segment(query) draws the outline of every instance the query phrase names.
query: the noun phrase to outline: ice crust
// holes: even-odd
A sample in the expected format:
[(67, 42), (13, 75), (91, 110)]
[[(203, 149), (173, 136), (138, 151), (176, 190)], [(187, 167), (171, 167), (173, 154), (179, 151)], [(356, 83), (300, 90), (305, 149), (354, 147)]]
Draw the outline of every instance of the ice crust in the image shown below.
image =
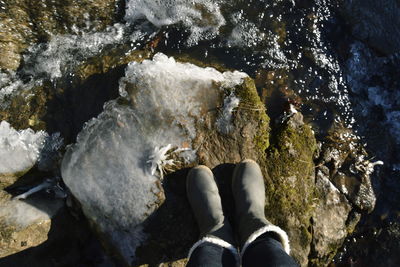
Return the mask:
[(200, 40), (215, 38), (219, 31), (219, 28), (225, 24), (225, 20), (220, 10), (220, 1), (202, 0), (131, 0), (127, 2), (125, 18), (128, 22), (133, 22), (142, 19), (146, 19), (156, 26), (159, 27), (166, 25), (181, 23), (189, 29), (191, 34), (187, 42), (188, 45), (194, 45)]
[(39, 77), (49, 78), (53, 80), (61, 77), (73, 67), (78, 65), (84, 60), (101, 52), (106, 47), (110, 45), (115, 45), (119, 43), (123, 40), (125, 29), (124, 25), (116, 23), (116, 24), (107, 27), (104, 31), (98, 32), (88, 32), (80, 31), (77, 29), (75, 34), (56, 35), (52, 36), (51, 40), (46, 44), (40, 44), (32, 46), (28, 49), (28, 53), (23, 57), (26, 65), (23, 70), (25, 74), (31, 75), (36, 78)]
[(136, 247), (147, 237), (141, 230), (141, 224), (154, 210), (160, 189), (158, 185), (158, 175), (152, 175), (155, 166), (151, 160), (155, 150), (166, 147), (186, 149), (182, 155), (185, 161), (195, 160), (195, 148), (190, 147), (191, 141), (196, 135), (195, 122), (201, 121), (206, 113), (217, 106), (224, 86), (232, 86), (241, 83), (246, 74), (239, 72), (228, 72), (222, 73), (212, 68), (203, 68), (187, 63), (178, 63), (173, 59), (159, 53), (154, 56), (153, 60), (146, 60), (141, 63), (132, 62), (127, 66), (125, 76), (120, 81), (120, 94), (133, 105), (123, 105), (114, 100), (106, 103), (104, 110), (97, 118), (90, 121), (79, 135), (76, 144), (69, 148), (62, 162), (62, 174), (64, 181), (81, 203), (85, 214), (99, 225), (101, 230), (108, 234), (126, 259), (134, 259)]
[(22, 130), (18, 131), (12, 128), (9, 123), (5, 121), (0, 121), (0, 174), (10, 174), (24, 171), (32, 167), (37, 161), (39, 157), (40, 151), (43, 148), (45, 140), (48, 135), (43, 131), (35, 132), (31, 129)]

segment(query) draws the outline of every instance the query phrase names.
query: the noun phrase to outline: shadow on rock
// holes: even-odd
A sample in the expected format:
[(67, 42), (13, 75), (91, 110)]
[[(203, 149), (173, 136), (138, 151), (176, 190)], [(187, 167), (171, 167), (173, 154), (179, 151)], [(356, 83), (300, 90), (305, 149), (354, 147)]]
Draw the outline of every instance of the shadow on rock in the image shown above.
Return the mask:
[[(44, 267), (51, 266), (115, 266), (104, 253), (100, 244), (89, 229), (88, 225), (85, 219), (80, 216), (74, 217), (70, 213), (64, 205), (57, 212), (51, 220), (51, 225), (50, 230), (47, 234), (47, 240), (38, 246), (29, 248), (22, 251), (0, 259), (0, 266), (14, 267), (29, 266), (40, 266)], [(48, 211), (48, 205), (50, 200), (41, 193), (26, 201), (26, 202), (45, 212)], [(21, 246), (25, 246), (26, 242), (21, 241)], [(57, 202), (54, 198), (52, 202)]]
[[(139, 266), (145, 264), (152, 266), (157, 266), (162, 263), (167, 263), (173, 266), (183, 266), (188, 262), (186, 258), (190, 248), (198, 239), (199, 234), (195, 219), (186, 196), (186, 177), (190, 169), (186, 168), (175, 172), (167, 176), (164, 181), (165, 201), (152, 216), (147, 219), (144, 230), (149, 236), (147, 243), (136, 250), (136, 255), (139, 260), (132, 265)], [(222, 164), (217, 166), (212, 170), (216, 178), (224, 209), (226, 215), (230, 221), (233, 216), (233, 199), (231, 191), (231, 178), (235, 164)]]
[(50, 133), (57, 132), (61, 132), (62, 136), (66, 139), (67, 143), (73, 142), (85, 123), (98, 115), (102, 112), (104, 103), (119, 96), (118, 89), (118, 81), (124, 74), (125, 65), (122, 65), (104, 74), (96, 74), (92, 75), (81, 84), (75, 87), (73, 86), (62, 91), (49, 100), (48, 105), (48, 111), (44, 117), (47, 127), (46, 131)]

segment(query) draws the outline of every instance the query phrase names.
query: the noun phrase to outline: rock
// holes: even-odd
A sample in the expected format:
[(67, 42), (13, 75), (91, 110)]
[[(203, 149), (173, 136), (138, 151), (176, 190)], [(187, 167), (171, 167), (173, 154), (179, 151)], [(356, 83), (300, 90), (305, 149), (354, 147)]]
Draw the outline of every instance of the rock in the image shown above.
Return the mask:
[(337, 251), (335, 250), (340, 247), (348, 234), (347, 223), (348, 216), (352, 208), (352, 207), (345, 197), (332, 183), (329, 179), (329, 169), (324, 166), (317, 170), (316, 180), (317, 192), (319, 201), (316, 206), (313, 217), (313, 242), (312, 246), (314, 255), (318, 260), (311, 259), (312, 265), (319, 266), (320, 262), (329, 263)]
[(352, 32), (355, 37), (365, 42), (369, 45), (383, 54), (388, 55), (395, 53), (400, 52), (400, 30), (398, 26), (400, 23), (400, 3), (396, 0), (386, 0), (377, 2), (373, 0), (349, 0), (345, 2), (344, 14), (345, 18), (352, 28)]
[(11, 195), (2, 190), (0, 192), (0, 247), (2, 248), (0, 251), (0, 258), (4, 257), (43, 243), (47, 240), (47, 235), (51, 226), (51, 217), (55, 215), (62, 205), (61, 201), (44, 202), (42, 199), (31, 199), (27, 202), (19, 200), (15, 200), (11, 198)]
[(373, 171), (374, 164), (365, 159), (367, 154), (363, 147), (359, 143), (356, 136), (352, 134), (351, 130), (346, 128), (339, 124), (333, 126), (329, 133), (323, 146), (318, 165), (322, 165), (329, 166), (329, 179), (347, 198), (354, 206), (363, 211), (371, 212), (375, 206), (376, 198), (370, 180), (370, 175)]
[(2, 33), (0, 36), (0, 68), (11, 70), (16, 70), (20, 64), (21, 59), (21, 55), (27, 47), (35, 43), (48, 41), (51, 36), (58, 34), (72, 33), (81, 29), (88, 30), (101, 30), (115, 22), (117, 17), (118, 0), (104, 0), (100, 1), (86, 0), (82, 1), (72, 0), (64, 1), (62, 4), (54, 1), (42, 1), (34, 4), (26, 0), (19, 0), (15, 1), (5, 0), (0, 3), (1, 12), (0, 17), (0, 23), (2, 26)]
[(371, 185), (370, 176), (372, 172), (368, 167), (370, 163), (364, 159), (367, 154), (354, 134), (348, 129), (339, 124), (335, 124), (329, 131), (322, 146), (317, 161), (316, 175), (317, 196), (318, 202), (312, 218), (314, 222), (313, 225), (313, 240), (310, 257), (311, 266), (319, 266), (329, 264), (349, 234), (353, 232), (361, 216), (359, 211), (371, 212), (375, 205), (376, 198)]
[[(127, 67), (125, 75), (120, 81), (121, 98), (107, 103), (104, 110), (99, 116), (88, 123), (78, 137), (78, 142), (69, 149), (63, 161), (62, 172), (64, 181), (81, 204), (84, 212), (110, 253), (127, 265), (159, 264), (168, 262), (173, 266), (180, 266), (189, 248), (196, 240), (198, 233), (186, 199), (185, 182), (187, 168), (200, 163), (214, 169), (228, 217), (232, 218), (233, 202), (229, 187), (233, 164), (245, 158), (252, 158), (258, 161), (265, 177), (267, 201), (265, 211), (267, 218), (287, 231), (290, 238), (293, 256), (303, 266), (310, 264), (327, 264), (350, 231), (352, 232), (360, 217), (353, 209), (352, 198), (336, 188), (332, 181), (332, 175), (344, 170), (350, 154), (348, 146), (334, 152), (333, 142), (322, 147), (320, 166), (316, 169), (313, 161), (317, 147), (313, 131), (303, 120), (301, 113), (296, 112), (279, 121), (271, 133), (269, 126), (269, 119), (257, 93), (253, 80), (241, 73), (221, 72), (208, 68), (201, 68), (189, 63), (181, 63), (158, 53), (152, 61), (147, 59), (141, 63), (132, 63)], [(162, 182), (158, 179), (170, 173)], [(356, 197), (360, 190), (354, 190)]]
[[(84, 212), (114, 251), (126, 264), (139, 263), (146, 259), (139, 259), (135, 253), (136, 249), (147, 242), (151, 242), (144, 230), (150, 215), (162, 208), (167, 196), (157, 177), (162, 177), (165, 171), (192, 166), (199, 161), (212, 165), (228, 162), (237, 162), (243, 158), (261, 154), (268, 146), (268, 118), (257, 95), (253, 81), (241, 72), (226, 72), (222, 73), (210, 68), (201, 68), (191, 64), (178, 63), (162, 54), (157, 54), (152, 61), (146, 60), (142, 64), (132, 63), (128, 66), (125, 76), (120, 82), (120, 92), (126, 99), (109, 102), (100, 116), (90, 122), (79, 136), (77, 144), (70, 149), (63, 160), (62, 173), (64, 181), (81, 203)], [(224, 99), (233, 96), (239, 98), (241, 103), (232, 114), (232, 118), (225, 120), (225, 128), (215, 122), (225, 113)], [(172, 240), (172, 242), (187, 243), (187, 240)], [(172, 210), (167, 210), (172, 221), (177, 221), (171, 216)], [(233, 129), (229, 133), (220, 129)], [(180, 203), (174, 210), (179, 210)], [(187, 234), (182, 233), (186, 239)]]
[(284, 229), (289, 235), (291, 244), (292, 254), (302, 266), (306, 266), (308, 262), (308, 255), (310, 251), (310, 245), (312, 238), (312, 224), (311, 219), (316, 202), (315, 197), (315, 173), (313, 157), (316, 146), (315, 138), (311, 129), (308, 125), (304, 124), (302, 114), (296, 113), (274, 131), (272, 138), (271, 147), (268, 151), (266, 161), (267, 170), (269, 175), (266, 175), (266, 192), (267, 200), (265, 212), (267, 218)]

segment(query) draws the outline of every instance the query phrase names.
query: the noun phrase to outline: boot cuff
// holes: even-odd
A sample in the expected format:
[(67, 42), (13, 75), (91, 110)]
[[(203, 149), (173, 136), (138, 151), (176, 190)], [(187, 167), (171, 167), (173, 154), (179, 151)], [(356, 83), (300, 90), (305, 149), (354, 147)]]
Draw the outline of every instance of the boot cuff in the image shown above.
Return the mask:
[(195, 249), (202, 244), (207, 242), (220, 246), (229, 250), (234, 256), (237, 263), (237, 265), (238, 267), (240, 263), (240, 259), (238, 251), (236, 247), (229, 243), (219, 238), (212, 236), (205, 236), (194, 244), (191, 248), (188, 255), (188, 258), (190, 258)]
[(268, 225), (263, 227), (256, 231), (252, 234), (250, 236), (245, 243), (242, 248), (241, 252), (241, 256), (243, 256), (245, 251), (251, 243), (257, 239), (258, 237), (267, 232), (273, 232), (277, 234), (283, 247), (283, 248), (287, 254), (290, 254), (290, 250), (289, 239), (287, 233), (279, 227), (274, 225)]

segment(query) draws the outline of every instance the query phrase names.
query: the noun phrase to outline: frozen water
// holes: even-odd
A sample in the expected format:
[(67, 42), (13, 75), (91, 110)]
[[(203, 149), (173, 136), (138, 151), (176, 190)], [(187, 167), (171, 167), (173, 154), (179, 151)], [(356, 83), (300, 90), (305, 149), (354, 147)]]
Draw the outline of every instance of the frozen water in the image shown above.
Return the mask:
[(38, 161), (40, 150), (42, 149), (45, 140), (48, 135), (45, 132), (41, 131), (35, 133), (33, 130), (29, 129), (18, 131), (12, 128), (9, 123), (5, 121), (1, 121), (0, 126), (0, 174), (10, 174), (26, 170), (32, 167)]
[(187, 41), (188, 45), (193, 45), (201, 40), (214, 38), (219, 32), (219, 28), (225, 24), (225, 20), (220, 10), (220, 1), (216, 0), (129, 0), (127, 3), (125, 18), (128, 22), (133, 22), (139, 19), (146, 19), (156, 26), (159, 27), (166, 25), (181, 23), (190, 30), (191, 35)]
[(184, 161), (191, 161), (195, 159), (191, 141), (196, 135), (196, 125), (209, 110), (215, 109), (223, 91), (221, 87), (235, 85), (248, 75), (238, 72), (229, 72), (221, 73), (212, 68), (203, 68), (187, 63), (180, 63), (162, 54), (156, 54), (152, 60), (146, 60), (141, 63), (130, 63), (126, 69), (125, 77), (120, 80), (120, 92), (133, 106), (118, 104), (118, 101), (111, 101), (106, 104), (103, 112), (97, 118), (90, 121), (79, 135), (76, 144), (69, 149), (62, 162), (62, 175), (66, 184), (81, 203), (85, 214), (99, 225), (101, 230), (108, 233), (115, 245), (127, 260), (134, 258), (136, 248), (146, 238), (141, 229), (141, 223), (154, 211), (160, 190), (157, 173), (152, 171), (157, 163), (164, 164), (172, 164), (167, 152), (171, 149), (182, 149), (186, 151), (180, 154)]
[[(172, 120), (175, 127), (184, 127), (190, 138), (195, 138), (194, 120), (193, 117), (200, 116), (200, 104), (197, 99), (202, 99), (208, 88), (212, 87), (216, 81), (225, 87), (231, 87), (241, 83), (243, 78), (248, 76), (245, 73), (236, 71), (222, 73), (212, 68), (203, 68), (187, 63), (177, 63), (174, 59), (159, 53), (154, 56), (153, 61), (146, 60), (141, 64), (136, 62), (130, 63), (126, 71), (126, 75), (121, 81), (120, 92), (123, 97), (128, 95), (126, 84), (131, 83), (141, 88), (141, 93), (149, 94), (151, 97), (142, 97), (138, 99), (134, 98), (135, 110), (141, 114), (160, 112), (158, 107), (163, 107), (163, 116), (167, 119)], [(155, 90), (155, 88), (161, 88), (164, 90)], [(177, 145), (175, 141), (172, 145)], [(160, 144), (168, 144), (169, 142)]]
[(18, 77), (15, 72), (11, 72), (7, 73), (3, 72), (0, 69), (0, 108), (4, 108), (8, 107), (13, 96), (21, 92), (22, 91), (27, 91), (31, 89), (35, 86), (37, 86), (41, 84), (41, 80), (35, 81), (30, 81), (25, 83), (21, 80)]
[(50, 219), (49, 213), (41, 209), (19, 200), (12, 200), (3, 205), (0, 211), (0, 218), (6, 218), (6, 223), (11, 225), (15, 225), (21, 228), (27, 227), (27, 226), (38, 221), (44, 221)]
[(69, 68), (76, 66), (84, 60), (101, 52), (102, 49), (109, 45), (115, 45), (123, 40), (125, 28), (122, 24), (117, 24), (108, 27), (103, 32), (77, 32), (76, 34), (54, 35), (47, 44), (41, 44), (33, 46), (28, 49), (28, 53), (23, 57), (26, 65), (23, 70), (24, 73), (37, 77), (43, 76), (53, 79), (60, 78), (68, 72)]
[(38, 165), (38, 169), (44, 171), (49, 171), (53, 169), (57, 164), (56, 163), (60, 158), (60, 150), (64, 143), (64, 140), (59, 132), (57, 132), (47, 137), (40, 153), (40, 155)]
[(232, 130), (233, 126), (231, 123), (232, 115), (233, 110), (239, 106), (240, 100), (240, 99), (233, 94), (232, 94), (224, 99), (224, 104), (222, 112), (219, 118), (217, 119), (216, 124), (218, 131), (222, 133), (227, 134)]

